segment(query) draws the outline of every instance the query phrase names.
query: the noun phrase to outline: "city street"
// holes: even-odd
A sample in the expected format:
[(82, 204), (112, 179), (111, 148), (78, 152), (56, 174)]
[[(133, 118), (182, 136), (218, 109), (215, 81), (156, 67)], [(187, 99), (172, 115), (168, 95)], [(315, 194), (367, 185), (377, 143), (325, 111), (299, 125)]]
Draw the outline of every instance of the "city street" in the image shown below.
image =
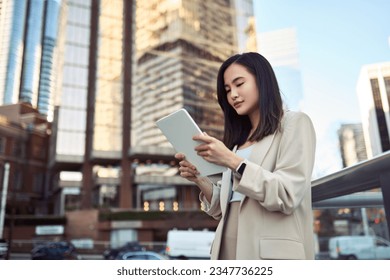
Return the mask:
[[(31, 258), (30, 254), (26, 253), (12, 253), (10, 257), (11, 260), (30, 260)], [(103, 256), (101, 255), (92, 255), (88, 254), (88, 255), (83, 254), (85, 255), (80, 255), (82, 260), (103, 260)]]

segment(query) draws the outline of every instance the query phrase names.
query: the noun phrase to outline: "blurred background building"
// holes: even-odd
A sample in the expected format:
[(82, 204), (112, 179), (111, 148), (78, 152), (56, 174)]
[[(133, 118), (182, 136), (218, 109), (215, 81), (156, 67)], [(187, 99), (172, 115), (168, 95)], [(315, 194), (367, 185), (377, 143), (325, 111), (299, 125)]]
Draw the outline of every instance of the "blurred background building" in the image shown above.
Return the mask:
[(45, 1), (35, 0), (29, 1), (1, 1), (0, 28), (1, 41), (0, 48), (1, 52), (0, 59), (0, 104), (11, 104), (19, 102), (25, 102), (30, 104), (40, 112), (52, 119), (55, 75), (53, 75), (53, 66), (55, 62), (55, 49), (57, 41), (57, 29), (60, 5), (60, 0), (49, 0)]
[(302, 79), (299, 60), (299, 51), (297, 33), (296, 28), (285, 28), (258, 34), (258, 40), (259, 52), (267, 58), (271, 64), (275, 72), (285, 105), (288, 109), (298, 111), (302, 110), (302, 104), (304, 95), (303, 92)]
[(347, 167), (367, 159), (366, 149), (365, 144), (362, 126), (361, 124), (343, 124), (338, 131), (339, 137), (340, 149), (343, 165), (343, 167)]
[(386, 151), (390, 150), (390, 96), (390, 61), (376, 64), (363, 66), (361, 70), (357, 86), (357, 92), (359, 100), (364, 136), (366, 140), (366, 148), (368, 158), (371, 158)]
[[(217, 223), (201, 211), (197, 187), (179, 176), (174, 151), (154, 124), (156, 120), (180, 108), (186, 108), (203, 130), (218, 138), (222, 137), (223, 119), (216, 100), (216, 75), (221, 62), (234, 53), (257, 50), (269, 59), (275, 70), (287, 108), (300, 111), (303, 94), (296, 28), (285, 28), (263, 33), (256, 37), (253, 0), (151, 0), (147, 1), (125, 0), (0, 0), (0, 114), (0, 182), (4, 182), (6, 162), (10, 164), (6, 211), (5, 237), (31, 240), (49, 238), (79, 239), (110, 242), (113, 247), (127, 241), (164, 241), (167, 231), (173, 228), (214, 229)], [(390, 67), (388, 63), (363, 66), (357, 90), (361, 101), (362, 123), (341, 125), (339, 136), (344, 168), (389, 150), (389, 117)], [(344, 208), (316, 212), (318, 233), (328, 236), (338, 233), (359, 234), (362, 212)], [(383, 208), (371, 213), (372, 220), (383, 228), (385, 221)]]
[[(223, 119), (217, 104), (215, 84), (218, 67), (227, 57), (239, 51), (256, 50), (256, 37), (252, 0), (219, 1), (183, 0), (124, 1), (120, 0), (76, 0), (16, 1), (0, 1), (0, 63), (0, 104), (27, 104), (48, 124), (45, 139), (46, 155), (44, 164), (46, 172), (36, 172), (42, 176), (37, 196), (44, 202), (40, 207), (31, 206), (28, 213), (35, 215), (67, 215), (66, 230), (61, 232), (69, 237), (91, 236), (95, 239), (117, 241), (123, 239), (158, 240), (169, 229), (175, 227), (214, 228), (216, 224), (202, 213), (197, 188), (177, 175), (177, 164), (173, 156), (175, 152), (154, 124), (156, 120), (180, 108), (186, 108), (204, 131), (222, 138)], [(101, 216), (91, 213), (91, 209), (106, 213), (117, 212), (131, 217), (121, 223), (108, 222), (96, 225)], [(156, 213), (171, 212), (165, 222), (144, 222), (136, 215), (140, 212), (159, 217)], [(12, 175), (16, 168), (13, 158), (2, 158), (1, 162), (10, 161)], [(8, 202), (8, 214), (13, 209), (19, 209), (20, 204)], [(201, 215), (189, 224), (190, 219), (185, 215)], [(28, 185), (24, 178), (20, 179), (21, 189)], [(13, 192), (17, 189), (12, 182), (9, 191)], [(85, 223), (86, 216), (90, 223)]]

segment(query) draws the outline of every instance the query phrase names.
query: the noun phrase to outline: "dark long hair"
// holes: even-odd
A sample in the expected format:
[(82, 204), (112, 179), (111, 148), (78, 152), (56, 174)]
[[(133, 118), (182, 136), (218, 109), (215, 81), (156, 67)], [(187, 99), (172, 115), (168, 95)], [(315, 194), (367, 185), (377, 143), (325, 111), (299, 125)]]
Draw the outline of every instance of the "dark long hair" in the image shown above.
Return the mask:
[(254, 75), (258, 89), (259, 99), (258, 107), (260, 112), (260, 121), (258, 126), (250, 137), (249, 141), (259, 141), (265, 137), (274, 133), (279, 129), (283, 113), (283, 104), (276, 77), (274, 72), (270, 64), (263, 56), (258, 53), (252, 52), (237, 54), (227, 59), (221, 66), (218, 73), (217, 82), (217, 91), (218, 101), (223, 111), (225, 120), (224, 131), (224, 137), (223, 141), (227, 147), (231, 149), (236, 145), (241, 145), (245, 143), (249, 135), (251, 128), (251, 123), (248, 116), (241, 116), (237, 114), (235, 110), (228, 102), (224, 79), (224, 73), (229, 66), (235, 63), (244, 66), (250, 73)]

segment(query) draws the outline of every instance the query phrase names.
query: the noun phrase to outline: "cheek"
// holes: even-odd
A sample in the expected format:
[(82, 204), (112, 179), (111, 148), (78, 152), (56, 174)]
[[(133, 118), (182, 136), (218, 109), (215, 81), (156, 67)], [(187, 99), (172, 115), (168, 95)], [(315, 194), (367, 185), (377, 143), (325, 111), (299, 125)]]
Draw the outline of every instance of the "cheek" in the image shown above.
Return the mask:
[(253, 87), (250, 92), (251, 92), (251, 99), (254, 101), (258, 102), (260, 97), (259, 96), (258, 92), (257, 87)]
[(229, 105), (233, 106), (233, 101), (231, 97), (230, 99), (230, 95), (227, 95), (227, 101)]

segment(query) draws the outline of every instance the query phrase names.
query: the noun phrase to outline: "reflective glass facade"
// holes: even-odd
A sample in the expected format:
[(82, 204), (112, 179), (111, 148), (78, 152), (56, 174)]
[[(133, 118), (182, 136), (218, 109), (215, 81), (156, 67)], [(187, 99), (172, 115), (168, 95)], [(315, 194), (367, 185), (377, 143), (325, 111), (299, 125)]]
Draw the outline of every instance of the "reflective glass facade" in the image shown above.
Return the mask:
[(43, 114), (48, 116), (51, 121), (53, 110), (52, 101), (54, 93), (53, 84), (53, 67), (55, 63), (59, 14), (61, 0), (40, 0), (22, 1), (11, 0), (0, 2), (1, 7), (0, 22), (1, 41), (0, 46), (0, 104), (10, 104), (20, 102), (25, 102), (29, 103)]
[(43, 114), (48, 115), (49, 120), (52, 119), (54, 87), (55, 77), (53, 70), (56, 56), (56, 47), (58, 32), (58, 25), (61, 0), (47, 0), (45, 14), (44, 31), (42, 41), (42, 53), (40, 77), (39, 81), (38, 100), (37, 106), (39, 111)]
[(253, 51), (257, 51), (256, 32), (254, 27), (255, 23), (253, 7), (253, 0), (234, 0), (235, 15), (235, 19), (237, 31), (234, 35), (237, 37), (238, 52)]
[(102, 154), (98, 152), (122, 152), (122, 112), (123, 90), (123, 27), (123, 1), (113, 0), (104, 0), (100, 2), (99, 12), (100, 12), (98, 25), (99, 31), (97, 58), (96, 88), (95, 99), (95, 107), (93, 145), (94, 154)]
[(0, 60), (0, 104), (8, 104), (15, 103), (19, 100), (20, 81), (23, 58), (25, 21), (27, 8), (27, 1), (7, 1), (2, 4), (1, 23), (0, 27), (2, 31), (1, 41)]
[(389, 98), (390, 62), (385, 62), (381, 63), (368, 65), (362, 67), (357, 85), (357, 92), (359, 100), (364, 134), (368, 158), (371, 158), (389, 150), (390, 148), (390, 103)]
[(90, 1), (79, 1), (69, 0), (64, 3), (60, 32), (61, 36), (60, 40), (59, 59), (59, 72), (58, 86), (57, 90), (59, 95), (56, 104), (58, 108), (56, 155), (80, 156), (83, 156), (85, 151), (85, 136), (88, 84), (89, 50), (90, 38)]
[(44, 2), (40, 0), (32, 0), (28, 2), (28, 8), (25, 39), (25, 45), (23, 57), (23, 62), (21, 86), (20, 97), (20, 101), (36, 105), (38, 92), (40, 66), (42, 47), (41, 42), (43, 22)]
[(155, 125), (156, 120), (180, 108), (185, 107), (202, 129), (214, 136), (222, 139), (223, 120), (222, 113), (216, 100), (216, 75), (221, 62), (237, 51), (237, 44), (235, 34), (235, 10), (228, 1), (220, 0), (207, 2), (198, 0), (190, 1), (155, 0), (151, 1), (137, 1), (136, 16), (136, 64), (135, 89), (132, 99), (132, 146), (171, 146)]

